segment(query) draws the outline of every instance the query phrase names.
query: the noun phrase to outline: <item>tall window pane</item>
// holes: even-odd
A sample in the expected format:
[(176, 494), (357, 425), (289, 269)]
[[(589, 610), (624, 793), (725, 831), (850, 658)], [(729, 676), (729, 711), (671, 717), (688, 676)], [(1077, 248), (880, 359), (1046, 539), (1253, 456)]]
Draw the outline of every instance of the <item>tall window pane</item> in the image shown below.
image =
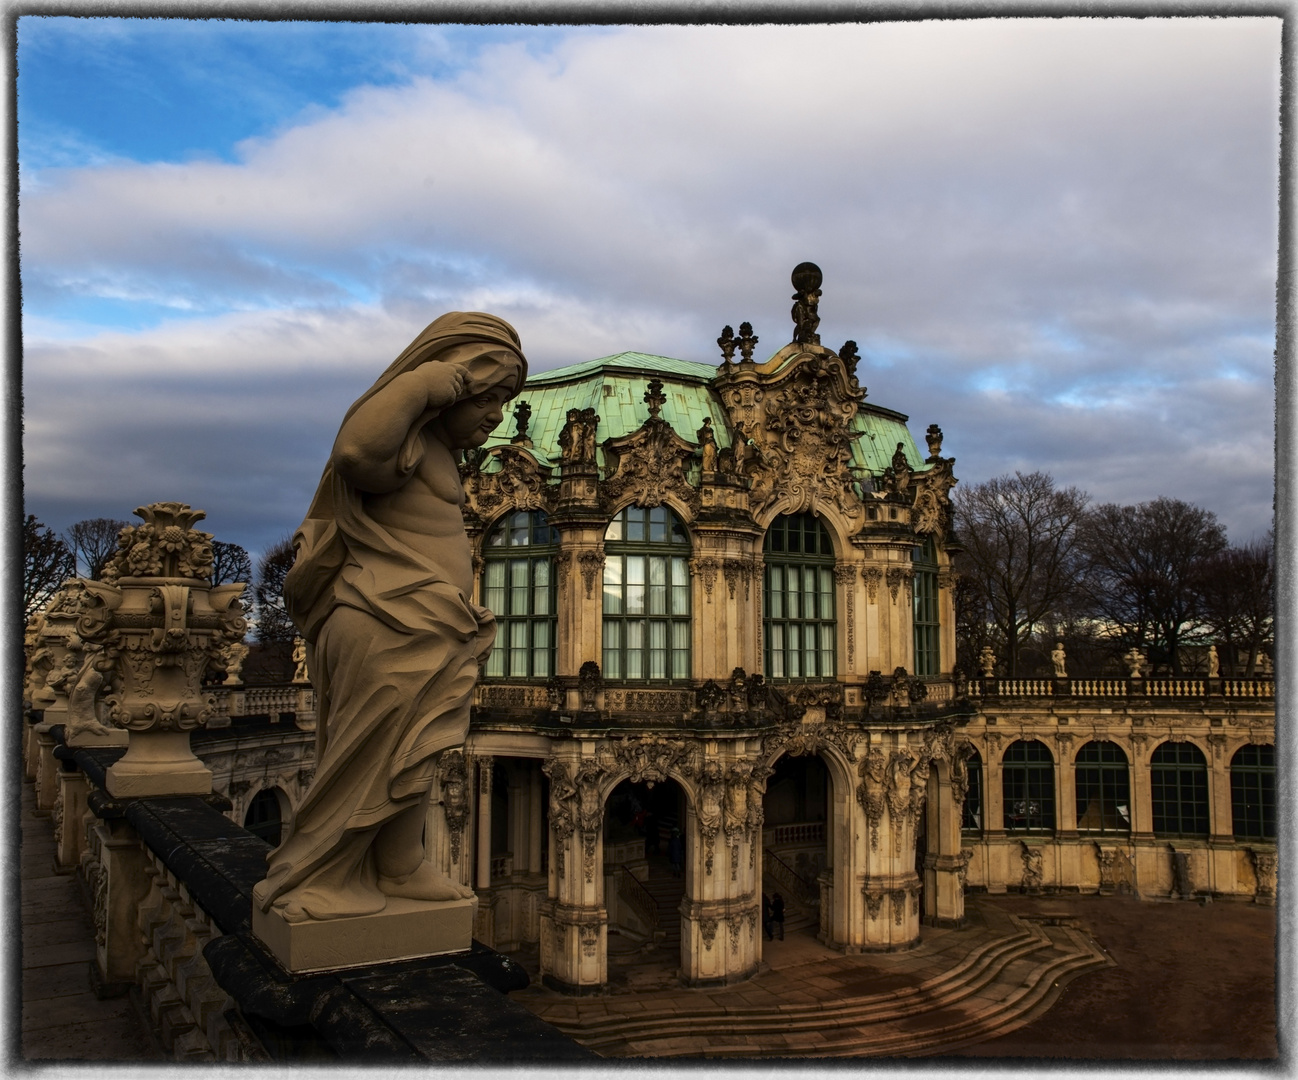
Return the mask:
[(941, 672), (939, 649), (940, 636), (936, 552), (933, 538), (929, 537), (922, 545), (915, 548), (912, 553), (913, 573), (913, 604), (914, 670), (917, 675), (937, 675)]
[(1077, 828), (1082, 831), (1101, 832), (1129, 832), (1131, 828), (1130, 789), (1129, 769), (1126, 755), (1118, 745), (1107, 741), (1091, 741), (1079, 750), (1075, 762)]
[(1241, 839), (1276, 840), (1275, 747), (1270, 745), (1246, 745), (1234, 755), (1231, 764), (1233, 835)]
[(546, 515), (538, 511), (515, 511), (497, 523), (487, 537), (483, 547), (484, 563), (482, 590), (483, 604), (495, 614), (498, 624), (497, 640), (485, 668), (486, 678), (546, 678), (554, 669), (555, 624), (552, 561), (558, 550), (558, 532), (549, 525)]
[(603, 673), (607, 679), (665, 681), (690, 678), (690, 587), (688, 567), (689, 541), (684, 526), (667, 507), (625, 507), (610, 524), (605, 535)]
[(1048, 831), (1055, 829), (1053, 766), (1053, 758), (1044, 744), (1034, 740), (1019, 740), (1009, 746), (1002, 760), (1004, 829), (1009, 832)]
[(811, 679), (832, 678), (836, 673), (836, 650), (837, 634), (833, 574), (835, 560), (832, 542), (822, 522), (810, 513), (778, 517), (769, 528), (764, 544), (765, 573), (763, 590), (765, 665), (767, 676), (774, 679)]
[(1159, 746), (1151, 757), (1151, 789), (1153, 829), (1156, 835), (1181, 836), (1205, 836), (1209, 834), (1207, 765), (1202, 753), (1192, 743), (1168, 742)]

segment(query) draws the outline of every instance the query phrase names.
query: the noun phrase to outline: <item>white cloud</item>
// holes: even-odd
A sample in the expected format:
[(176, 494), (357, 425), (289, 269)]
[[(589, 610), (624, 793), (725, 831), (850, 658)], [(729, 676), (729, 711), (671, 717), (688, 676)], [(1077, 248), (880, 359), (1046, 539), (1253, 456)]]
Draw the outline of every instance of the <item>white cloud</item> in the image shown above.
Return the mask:
[[(858, 339), (873, 398), (907, 412), (959, 412), (977, 477), (1054, 459), (1060, 479), (1089, 488), (1088, 475), (1128, 499), (1203, 490), (1195, 501), (1252, 522), (1269, 495), (1270, 361), (1274, 305), (1280, 20), (1145, 20), (965, 22), (814, 27), (632, 27), (573, 37), (541, 55), (518, 43), (483, 50), (476, 63), (445, 82), (420, 76), (399, 87), (364, 87), (276, 135), (241, 144), (236, 160), (45, 170), (20, 206), (25, 294), (37, 303), (27, 323), (29, 490), (55, 490), (74, 461), (43, 454), (45, 418), (69, 407), (59, 387), (80, 386), (73, 410), (87, 453), (119, 399), (111, 379), (170, 378), (180, 403), (186, 378), (223, 377), (255, 399), (245, 416), (294, 411), (294, 392), (316, 375), (366, 383), (432, 317), (453, 307), (493, 309), (516, 323), (537, 369), (631, 348), (711, 361), (720, 325), (749, 319), (770, 351), (788, 339), (789, 269), (806, 258), (825, 268), (821, 334), (828, 345)], [(193, 314), (142, 332), (84, 333), (55, 325), (78, 296), (137, 297)], [(1242, 382), (1244, 392), (1225, 409), (1206, 408), (1200, 394)], [(1072, 424), (1086, 454), (1060, 452), (1057, 433)], [(1131, 464), (1132, 429), (1154, 465)], [(871, 367), (871, 345), (888, 350), (892, 366)], [(1193, 454), (1174, 431), (1201, 430)], [(430, 56), (440, 57), (444, 39), (425, 31)]]

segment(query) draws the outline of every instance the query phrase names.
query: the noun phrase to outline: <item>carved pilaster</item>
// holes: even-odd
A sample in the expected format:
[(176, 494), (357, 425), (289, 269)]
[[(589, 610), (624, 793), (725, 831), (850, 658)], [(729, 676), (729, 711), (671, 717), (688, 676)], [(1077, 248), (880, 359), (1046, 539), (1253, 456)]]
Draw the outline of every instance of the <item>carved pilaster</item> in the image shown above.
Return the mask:
[(843, 587), (845, 600), (846, 618), (847, 659), (848, 671), (853, 670), (855, 665), (855, 592), (854, 585), (856, 574), (855, 566), (848, 564), (838, 564), (834, 571), (836, 582)]
[(602, 543), (595, 548), (582, 551), (578, 557), (578, 562), (585, 590), (586, 600), (592, 599), (593, 587), (598, 575), (601, 579), (606, 555)]
[(877, 590), (883, 576), (881, 569), (875, 566), (863, 566), (861, 573), (866, 586), (868, 603), (877, 603)]
[(706, 602), (710, 604), (712, 602), (716, 573), (720, 565), (717, 559), (710, 557), (700, 557), (696, 556), (690, 559), (689, 565), (690, 573), (700, 579), (704, 587)]

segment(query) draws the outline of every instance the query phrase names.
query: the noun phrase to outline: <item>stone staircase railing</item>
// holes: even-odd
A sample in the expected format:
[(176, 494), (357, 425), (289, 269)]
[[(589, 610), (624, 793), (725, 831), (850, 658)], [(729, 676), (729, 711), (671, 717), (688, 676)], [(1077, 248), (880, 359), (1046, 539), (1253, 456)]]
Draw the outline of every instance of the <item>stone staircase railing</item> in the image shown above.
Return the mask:
[(817, 908), (820, 903), (820, 890), (819, 885), (806, 879), (799, 874), (770, 849), (766, 848), (763, 852), (763, 873), (764, 883), (767, 878), (776, 883), (794, 899), (797, 903), (806, 908)]
[(658, 928), (659, 914), (656, 900), (627, 866), (623, 865), (614, 870), (619, 903), (624, 905), (639, 918), (650, 935)]

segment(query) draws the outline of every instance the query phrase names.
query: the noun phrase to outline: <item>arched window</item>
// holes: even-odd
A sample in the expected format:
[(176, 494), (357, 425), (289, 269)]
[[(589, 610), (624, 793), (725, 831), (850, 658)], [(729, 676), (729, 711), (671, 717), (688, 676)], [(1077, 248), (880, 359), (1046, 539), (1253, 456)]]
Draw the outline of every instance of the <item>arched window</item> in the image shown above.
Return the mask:
[(682, 680), (690, 678), (690, 589), (688, 565), (690, 541), (683, 523), (666, 507), (645, 508), (633, 506), (623, 509), (606, 528), (603, 588), (603, 676), (613, 680)]
[(489, 678), (546, 678), (553, 674), (556, 631), (556, 609), (552, 567), (559, 539), (558, 531), (550, 526), (545, 513), (538, 511), (515, 511), (501, 520), (490, 533), (484, 545), (483, 604), (495, 614), (498, 624), (497, 639), (486, 664), (485, 675)]
[(1018, 740), (1008, 747), (1002, 760), (1004, 829), (1008, 832), (1050, 831), (1055, 828), (1053, 758), (1043, 743), (1033, 740)]
[(1075, 760), (1077, 828), (1082, 831), (1105, 832), (1129, 832), (1131, 827), (1130, 806), (1130, 780), (1127, 757), (1118, 745), (1108, 741), (1090, 741), (1080, 749)]
[(256, 794), (250, 803), (244, 819), (244, 828), (275, 846), (280, 845), (282, 829), (282, 815), (280, 802), (275, 789), (263, 789)]
[(837, 632), (835, 618), (834, 573), (835, 557), (831, 539), (823, 524), (814, 516), (806, 513), (779, 517), (772, 523), (764, 541), (764, 626), (766, 675), (774, 679), (814, 679), (834, 677)]
[(937, 675), (941, 671), (939, 642), (938, 571), (936, 549), (931, 535), (923, 544), (912, 549), (913, 579), (913, 611), (914, 671), (916, 675)]
[(1277, 836), (1275, 818), (1275, 748), (1271, 745), (1245, 745), (1233, 756), (1231, 764), (1233, 834), (1238, 839), (1274, 840)]
[(1153, 830), (1156, 835), (1185, 836), (1205, 836), (1209, 833), (1207, 765), (1201, 751), (1191, 743), (1167, 742), (1159, 746), (1151, 757), (1151, 787)]
[(966, 761), (968, 785), (962, 810), (961, 828), (963, 832), (981, 833), (983, 828), (983, 768), (980, 754), (976, 749), (972, 749)]

